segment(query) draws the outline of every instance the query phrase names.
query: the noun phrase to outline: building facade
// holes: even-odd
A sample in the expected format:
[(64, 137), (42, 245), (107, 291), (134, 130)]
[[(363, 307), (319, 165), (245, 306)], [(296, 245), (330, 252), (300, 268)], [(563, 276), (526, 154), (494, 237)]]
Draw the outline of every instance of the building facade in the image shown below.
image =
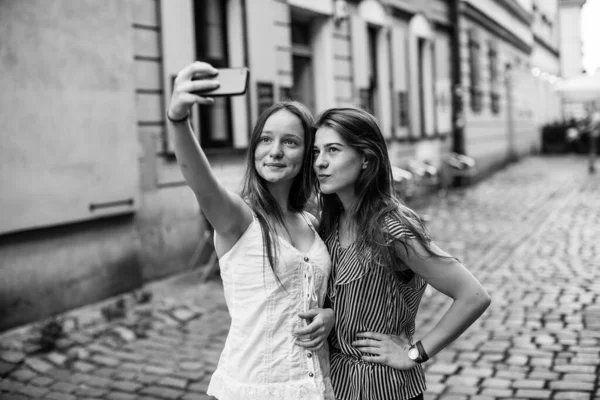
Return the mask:
[[(584, 73), (583, 64), (583, 54), (581, 30), (581, 9), (587, 0), (559, 0), (559, 46), (561, 54), (560, 67), (561, 65), (561, 77), (567, 79)], [(568, 119), (573, 118), (578, 119), (583, 118), (587, 115), (584, 104), (576, 102), (563, 101), (562, 106), (563, 118)]]
[(93, 0), (85, 2), (32, 0), (28, 2), (9, 0), (0, 3), (1, 68), (2, 96), (1, 118), (0, 201), (0, 330), (139, 287), (144, 282), (199, 267), (212, 249), (204, 234), (208, 227), (191, 191), (186, 186), (175, 160), (165, 115), (177, 71), (195, 60), (206, 60), (216, 67), (249, 66), (250, 82), (246, 96), (218, 99), (213, 106), (194, 109), (192, 124), (218, 178), (232, 191), (240, 186), (250, 129), (260, 113), (276, 101), (295, 98), (317, 113), (335, 105), (366, 108), (378, 118), (394, 165), (405, 168), (411, 160), (420, 160), (441, 168), (452, 150), (460, 150), (475, 158), (482, 176), (516, 156), (524, 155), (540, 146), (536, 125), (553, 116), (550, 111), (538, 116), (530, 98), (535, 81), (530, 69), (538, 47), (536, 35), (544, 39), (538, 68), (554, 74), (557, 54), (542, 33), (534, 34), (535, 18), (532, 4), (515, 0), (352, 0)]

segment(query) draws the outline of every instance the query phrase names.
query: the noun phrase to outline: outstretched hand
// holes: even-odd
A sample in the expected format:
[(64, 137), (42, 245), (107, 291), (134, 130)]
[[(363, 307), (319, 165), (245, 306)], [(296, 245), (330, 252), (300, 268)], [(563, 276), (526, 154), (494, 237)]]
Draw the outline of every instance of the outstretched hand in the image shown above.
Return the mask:
[(293, 336), (296, 336), (296, 344), (312, 351), (320, 349), (326, 341), (329, 334), (333, 328), (335, 321), (335, 316), (332, 309), (315, 308), (298, 314), (299, 317), (306, 320), (308, 325), (295, 331)]
[(167, 113), (170, 118), (174, 120), (179, 120), (185, 118), (189, 113), (190, 107), (194, 104), (211, 104), (215, 101), (211, 98), (201, 96), (193, 92), (205, 91), (215, 89), (219, 87), (219, 83), (216, 79), (218, 71), (208, 63), (197, 61), (187, 66), (180, 71), (174, 81), (174, 85), (173, 92)]
[(363, 353), (362, 359), (367, 362), (377, 363), (401, 370), (411, 369), (417, 365), (419, 365), (408, 357), (408, 350), (410, 346), (408, 340), (401, 336), (394, 336), (371, 332), (361, 332), (356, 334), (358, 340), (353, 341), (351, 344)]

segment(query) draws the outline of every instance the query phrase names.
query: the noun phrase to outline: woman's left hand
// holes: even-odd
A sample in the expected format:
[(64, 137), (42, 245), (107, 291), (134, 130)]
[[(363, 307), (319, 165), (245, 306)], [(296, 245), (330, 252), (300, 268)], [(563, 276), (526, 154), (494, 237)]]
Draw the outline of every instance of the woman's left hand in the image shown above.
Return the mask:
[(357, 339), (351, 344), (364, 354), (362, 357), (363, 361), (382, 364), (396, 369), (403, 370), (414, 368), (417, 364), (408, 357), (408, 350), (410, 346), (409, 342), (404, 337), (387, 335), (373, 332), (362, 332), (356, 334)]
[(315, 308), (298, 314), (300, 318), (307, 320), (308, 325), (305, 327), (297, 330), (293, 333), (297, 337), (296, 343), (300, 346), (312, 351), (318, 350), (325, 342), (335, 323), (335, 316), (333, 310), (329, 308)]

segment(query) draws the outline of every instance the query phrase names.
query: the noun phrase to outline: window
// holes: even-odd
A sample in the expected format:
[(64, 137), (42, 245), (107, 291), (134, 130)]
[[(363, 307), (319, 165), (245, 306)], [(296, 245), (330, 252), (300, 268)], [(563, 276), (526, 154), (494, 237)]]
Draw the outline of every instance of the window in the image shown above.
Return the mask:
[(500, 111), (499, 95), (498, 78), (498, 66), (497, 47), (495, 42), (491, 41), (489, 44), (488, 60), (489, 62), (490, 84), (491, 109), (494, 114), (498, 114)]
[[(196, 44), (196, 51), (197, 59), (208, 62), (217, 68), (229, 67), (227, 41), (227, 31), (226, 2), (218, 0), (194, 0)], [(198, 124), (200, 131), (200, 142), (204, 148), (215, 148), (230, 147), (232, 143), (231, 107), (229, 97), (215, 97), (214, 105), (206, 106), (199, 105), (199, 119)]]
[(291, 94), (291, 98), (300, 102), (307, 106), (311, 111), (315, 111), (314, 77), (313, 64), (313, 59), (311, 43), (311, 25), (309, 21), (292, 15), (291, 33), (292, 37), (292, 57), (293, 79), (293, 86), (289, 92)]
[(378, 68), (377, 59), (378, 55), (377, 48), (377, 28), (368, 25), (367, 32), (367, 44), (368, 48), (367, 61), (367, 72), (369, 79), (369, 87), (367, 91), (361, 94), (361, 108), (374, 115), (376, 111), (376, 101), (378, 89), (378, 78), (377, 74)]
[(471, 107), (474, 112), (480, 112), (482, 109), (482, 95), (480, 65), (480, 44), (477, 31), (471, 29), (468, 33), (469, 60), (470, 68), (470, 85)]

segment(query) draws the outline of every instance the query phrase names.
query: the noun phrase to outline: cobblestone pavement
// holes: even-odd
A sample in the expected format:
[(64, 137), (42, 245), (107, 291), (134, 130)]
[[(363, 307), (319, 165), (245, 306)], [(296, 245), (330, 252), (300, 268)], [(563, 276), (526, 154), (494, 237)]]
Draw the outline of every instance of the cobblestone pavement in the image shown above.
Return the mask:
[[(473, 187), (441, 197), (434, 197), (416, 209), (426, 218), (435, 241), (444, 249), (461, 259), (489, 291), (493, 301), (487, 312), (458, 340), (426, 364), (428, 388), (425, 398), (429, 400), (560, 399), (600, 399), (600, 176), (587, 175), (586, 159), (574, 157), (535, 157), (517, 163)], [(143, 290), (66, 313), (60, 317), (65, 334), (57, 340), (54, 350), (40, 350), (40, 322), (0, 335), (0, 399), (17, 399), (208, 399), (205, 391), (226, 337), (229, 321), (219, 279), (199, 284), (198, 272), (151, 284)], [(419, 311), (417, 337), (431, 328), (449, 304), (448, 298), (429, 289)], [(52, 337), (52, 324), (45, 324), (46, 337)]]

